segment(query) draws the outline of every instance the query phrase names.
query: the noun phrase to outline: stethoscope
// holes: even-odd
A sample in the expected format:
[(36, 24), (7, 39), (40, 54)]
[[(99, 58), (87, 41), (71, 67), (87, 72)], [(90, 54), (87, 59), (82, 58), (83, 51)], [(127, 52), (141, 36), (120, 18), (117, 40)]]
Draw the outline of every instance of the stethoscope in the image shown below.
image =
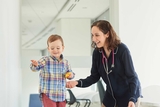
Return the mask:
[[(108, 61), (105, 55), (104, 54), (103, 50), (99, 52), (102, 53), (102, 63), (104, 68), (107, 75), (108, 83), (110, 84), (108, 84), (111, 90), (111, 94), (115, 102), (114, 105), (114, 107), (116, 107), (116, 102), (117, 102), (114, 96), (113, 90), (112, 87), (108, 74), (112, 72), (112, 69), (108, 72)], [(117, 53), (118, 49), (117, 47), (116, 53), (114, 53), (114, 49), (113, 51), (112, 49), (112, 61), (111, 68), (115, 68), (114, 67), (115, 65), (114, 64), (114, 54), (115, 54)]]
[[(108, 73), (108, 61), (106, 57), (107, 56), (105, 56), (103, 51), (101, 51), (102, 55), (102, 63), (105, 70), (107, 74), (111, 73), (112, 71), (111, 69)], [(112, 50), (112, 61), (111, 68), (114, 68), (114, 50)]]

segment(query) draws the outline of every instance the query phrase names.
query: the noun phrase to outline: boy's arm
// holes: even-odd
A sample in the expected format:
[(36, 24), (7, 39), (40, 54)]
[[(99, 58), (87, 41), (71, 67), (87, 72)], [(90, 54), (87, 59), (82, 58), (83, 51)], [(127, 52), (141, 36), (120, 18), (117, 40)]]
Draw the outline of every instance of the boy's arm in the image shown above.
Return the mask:
[(32, 63), (30, 65), (30, 69), (34, 72), (38, 71), (42, 68), (44, 67), (45, 63), (45, 58), (41, 58), (39, 61), (33, 60), (31, 60)]

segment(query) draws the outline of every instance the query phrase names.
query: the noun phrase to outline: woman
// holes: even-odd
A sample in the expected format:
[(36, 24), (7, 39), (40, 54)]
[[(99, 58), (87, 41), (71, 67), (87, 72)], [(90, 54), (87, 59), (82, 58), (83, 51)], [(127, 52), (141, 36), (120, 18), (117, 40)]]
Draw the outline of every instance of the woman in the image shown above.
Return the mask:
[(76, 87), (74, 86), (81, 87), (87, 87), (95, 83), (102, 77), (103, 80), (106, 84), (106, 92), (103, 100), (102, 107), (135, 107), (135, 105), (138, 99), (141, 95), (140, 94), (141, 89), (140, 87), (140, 83), (137, 75), (135, 71), (130, 52), (126, 45), (120, 41), (119, 37), (116, 34), (113, 28), (109, 22), (104, 20), (101, 20), (94, 22), (91, 27), (92, 39), (92, 45), (94, 49), (93, 53), (91, 73), (91, 75), (84, 79), (80, 79), (76, 81), (68, 81), (66, 87), (71, 88)]

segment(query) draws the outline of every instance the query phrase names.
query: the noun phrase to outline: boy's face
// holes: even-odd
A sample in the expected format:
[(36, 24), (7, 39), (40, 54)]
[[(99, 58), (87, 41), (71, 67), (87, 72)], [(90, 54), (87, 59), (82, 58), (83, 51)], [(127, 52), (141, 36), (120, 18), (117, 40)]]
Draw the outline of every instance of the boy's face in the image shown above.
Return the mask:
[(62, 46), (62, 42), (60, 40), (56, 40), (56, 41), (48, 43), (49, 47), (48, 45), (48, 51), (52, 57), (53, 56), (56, 57), (58, 59), (60, 59), (60, 55), (61, 55), (64, 49), (64, 46)]

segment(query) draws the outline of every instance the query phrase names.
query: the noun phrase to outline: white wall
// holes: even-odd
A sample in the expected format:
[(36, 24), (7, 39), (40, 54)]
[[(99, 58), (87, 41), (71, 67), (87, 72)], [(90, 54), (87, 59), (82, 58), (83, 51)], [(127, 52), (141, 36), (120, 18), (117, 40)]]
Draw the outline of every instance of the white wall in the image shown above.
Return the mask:
[(141, 82), (142, 88), (143, 88), (150, 85), (160, 85), (159, 79), (160, 71), (159, 67), (160, 55), (160, 44), (159, 40), (160, 28), (160, 8), (159, 3), (160, 5), (160, 0), (121, 0), (119, 3), (119, 34), (122, 40), (129, 48), (131, 52), (136, 70), (139, 76)]
[(0, 87), (1, 85), (0, 92), (1, 92), (0, 99), (0, 107), (20, 107), (20, 100), (19, 100), (21, 96), (21, 66), (20, 59), (21, 61), (20, 52), (20, 0), (9, 1), (5, 0), (1, 0), (0, 3), (0, 54), (1, 58), (0, 63)]
[(29, 105), (29, 95), (33, 93), (37, 93), (38, 91), (39, 77), (38, 72), (34, 73), (36, 72), (33, 73), (30, 69), (29, 66), (30, 68), (30, 60), (33, 59), (38, 60), (40, 58), (41, 54), (42, 53), (38, 50), (22, 50), (22, 61), (21, 59), (22, 65), (21, 63), (22, 67), (22, 90), (21, 107), (28, 107)]
[(65, 54), (63, 55), (72, 56), (87, 56), (85, 55), (90, 56), (91, 54), (91, 37), (90, 28), (91, 22), (89, 18), (88, 19), (82, 18), (75, 18), (77, 19), (69, 18), (63, 18), (65, 19), (61, 19), (57, 21), (57, 26), (56, 30), (59, 35), (61, 35), (64, 41), (65, 48), (63, 53)]

